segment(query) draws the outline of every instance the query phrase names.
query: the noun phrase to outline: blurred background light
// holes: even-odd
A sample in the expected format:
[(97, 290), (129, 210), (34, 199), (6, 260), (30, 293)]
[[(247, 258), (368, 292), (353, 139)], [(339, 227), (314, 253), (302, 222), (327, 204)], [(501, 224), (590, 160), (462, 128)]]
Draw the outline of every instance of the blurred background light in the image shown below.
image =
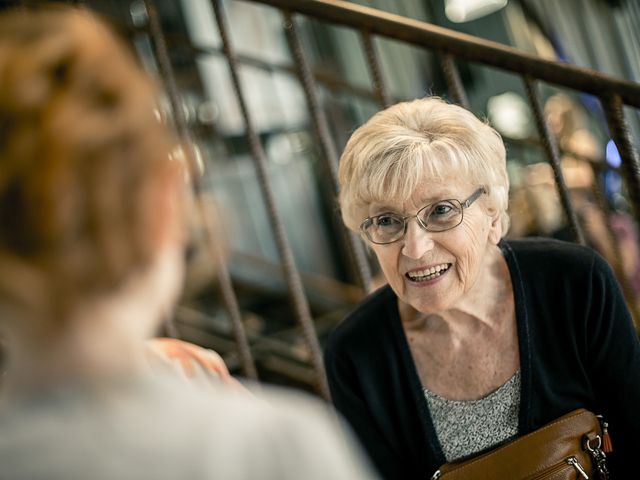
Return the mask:
[(455, 23), (461, 23), (473, 20), (495, 12), (501, 9), (507, 5), (508, 0), (446, 0), (445, 5), (445, 13), (448, 19)]
[(618, 168), (621, 164), (621, 158), (617, 148), (613, 140), (611, 138), (606, 145), (606, 160), (608, 165), (614, 168)]
[(504, 136), (516, 139), (523, 139), (530, 137), (531, 123), (531, 116), (529, 108), (525, 100), (519, 94), (510, 91), (489, 98), (487, 102), (487, 114), (492, 125)]

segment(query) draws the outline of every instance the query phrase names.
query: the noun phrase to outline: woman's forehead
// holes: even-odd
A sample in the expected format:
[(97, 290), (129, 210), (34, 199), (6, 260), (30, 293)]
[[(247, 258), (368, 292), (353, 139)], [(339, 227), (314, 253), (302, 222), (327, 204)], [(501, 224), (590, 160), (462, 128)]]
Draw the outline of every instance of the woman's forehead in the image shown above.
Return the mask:
[(420, 183), (418, 187), (407, 196), (397, 192), (389, 192), (389, 195), (384, 198), (374, 199), (370, 202), (370, 208), (375, 210), (386, 209), (397, 211), (408, 211), (414, 208), (418, 208), (433, 202), (445, 199), (453, 199), (464, 200), (468, 195), (472, 194), (475, 185), (471, 182), (455, 178), (446, 178), (448, 179), (428, 180)]

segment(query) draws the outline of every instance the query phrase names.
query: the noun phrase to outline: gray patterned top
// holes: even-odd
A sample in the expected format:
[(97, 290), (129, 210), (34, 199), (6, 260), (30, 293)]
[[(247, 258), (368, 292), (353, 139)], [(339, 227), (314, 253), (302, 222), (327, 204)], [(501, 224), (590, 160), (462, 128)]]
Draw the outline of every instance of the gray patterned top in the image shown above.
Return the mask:
[(507, 382), (493, 392), (478, 400), (464, 401), (449, 400), (434, 393), (425, 388), (424, 391), (430, 411), (435, 430), (447, 462), (454, 461), (473, 454), (508, 440), (516, 436), (518, 428), (518, 419), (520, 400), (520, 391), (521, 377), (519, 369)]

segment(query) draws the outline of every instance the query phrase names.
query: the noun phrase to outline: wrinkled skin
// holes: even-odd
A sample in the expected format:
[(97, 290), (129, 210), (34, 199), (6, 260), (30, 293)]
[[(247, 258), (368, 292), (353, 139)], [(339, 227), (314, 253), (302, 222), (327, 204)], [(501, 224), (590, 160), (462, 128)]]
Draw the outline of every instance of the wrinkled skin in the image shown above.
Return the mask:
[[(490, 278), (493, 264), (499, 252), (496, 246), (501, 237), (500, 222), (497, 215), (491, 215), (485, 204), (486, 199), (484, 195), (465, 210), (462, 223), (453, 229), (442, 232), (427, 232), (420, 227), (415, 219), (410, 219), (405, 237), (395, 243), (384, 245), (371, 244), (387, 281), (398, 297), (401, 312), (412, 311), (423, 314), (442, 313), (454, 309), (468, 310), (470, 305), (478, 306), (478, 302), (486, 303), (489, 299), (483, 287), (483, 278)], [(425, 181), (406, 203), (398, 205), (370, 205), (368, 215), (391, 211), (406, 215), (414, 214), (423, 206), (438, 200), (455, 198), (464, 201), (479, 186), (456, 178), (444, 181)], [(427, 282), (413, 282), (405, 275), (412, 270), (441, 264), (451, 264), (450, 268), (437, 279)]]

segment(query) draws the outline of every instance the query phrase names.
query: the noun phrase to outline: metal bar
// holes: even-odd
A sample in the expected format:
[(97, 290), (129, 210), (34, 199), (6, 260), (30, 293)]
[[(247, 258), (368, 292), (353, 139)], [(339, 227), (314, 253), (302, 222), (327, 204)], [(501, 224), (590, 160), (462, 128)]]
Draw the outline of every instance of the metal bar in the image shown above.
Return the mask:
[[(334, 192), (337, 196), (338, 190), (338, 160), (336, 148), (330, 132), (327, 119), (321, 107), (312, 73), (305, 55), (294, 20), (290, 12), (283, 12), (285, 23), (285, 31), (292, 53), (300, 81), (303, 87), (316, 134), (319, 140), (325, 162), (330, 173)], [(362, 241), (359, 236), (348, 230), (347, 235), (347, 247), (353, 260), (361, 283), (367, 292), (371, 287), (371, 272), (366, 257)]]
[(260, 3), (311, 16), (323, 20), (399, 40), (433, 50), (450, 54), (468, 61), (479, 62), (515, 73), (528, 75), (555, 84), (597, 95), (604, 91), (617, 91), (625, 104), (640, 107), (640, 85), (593, 70), (569, 64), (543, 59), (511, 47), (423, 22), (341, 0), (248, 0), (256, 3)]
[(375, 93), (379, 101), (384, 108), (388, 107), (393, 103), (384, 83), (381, 66), (378, 57), (370, 32), (366, 31), (361, 31), (361, 39), (371, 78)]
[(576, 241), (582, 245), (586, 245), (584, 234), (581, 226), (578, 222), (577, 216), (571, 204), (570, 196), (562, 172), (558, 147), (555, 138), (551, 132), (545, 119), (543, 114), (543, 110), (537, 90), (537, 84), (530, 76), (524, 76), (523, 78), (529, 101), (533, 111), (539, 135), (550, 164), (553, 170), (555, 182), (557, 187), (562, 206), (568, 222)]
[[(314, 69), (312, 75), (316, 82), (321, 84), (331, 91), (339, 91), (348, 93), (369, 100), (378, 100), (377, 94), (369, 90), (350, 83), (343, 78), (334, 75), (330, 72), (318, 69)], [(296, 76), (297, 74), (295, 66), (281, 63), (268, 62), (256, 57), (246, 54), (236, 53), (236, 59), (238, 64), (248, 65), (269, 72), (280, 72)], [(198, 45), (188, 45), (187, 47), (197, 54), (223, 56), (224, 52), (217, 48)]]
[(631, 202), (632, 210), (637, 224), (640, 226), (640, 162), (638, 158), (638, 154), (631, 140), (627, 124), (624, 116), (622, 99), (617, 93), (600, 97), (604, 108), (611, 136), (614, 141), (622, 160), (620, 167), (621, 172), (625, 182)]
[(224, 50), (227, 57), (231, 79), (242, 114), (245, 125), (247, 137), (252, 153), (265, 204), (273, 230), (274, 236), (285, 274), (294, 311), (310, 353), (310, 358), (316, 374), (316, 388), (323, 397), (328, 400), (330, 396), (320, 347), (307, 300), (304, 293), (301, 280), (294, 261), (293, 255), (286, 236), (283, 223), (275, 204), (275, 199), (268, 179), (267, 158), (251, 118), (240, 81), (234, 53), (229, 39), (227, 22), (220, 0), (211, 0)]
[[(169, 99), (177, 132), (186, 149), (187, 165), (197, 214), (204, 225), (212, 255), (218, 268), (217, 275), (225, 307), (232, 322), (233, 333), (239, 352), (243, 373), (247, 378), (254, 379), (258, 378), (246, 333), (225, 261), (216, 242), (216, 235), (200, 193), (200, 176), (195, 153), (191, 136), (180, 100), (180, 94), (176, 84), (172, 66), (157, 10), (152, 0), (144, 0), (149, 20), (150, 32), (158, 61), (159, 67)], [(176, 331), (175, 326), (170, 324), (167, 331)]]
[[(168, 96), (175, 125), (178, 135), (181, 140), (188, 140), (191, 145), (191, 137), (180, 99), (180, 93), (176, 83), (172, 65), (158, 14), (153, 0), (144, 0), (144, 4), (147, 12), (149, 23), (149, 31), (153, 44), (164, 86)], [(192, 176), (191, 180), (195, 182), (198, 177), (191, 171)], [(190, 162), (194, 159), (190, 157), (188, 167), (191, 168), (195, 166)]]
[(454, 58), (451, 54), (445, 53), (440, 55), (439, 55), (441, 64), (447, 85), (451, 96), (455, 103), (469, 110), (469, 102)]
[[(173, 76), (168, 53), (157, 13), (155, 6), (151, 0), (145, 0), (144, 4), (147, 12), (150, 28), (150, 32), (164, 85), (170, 101), (171, 108), (174, 114), (175, 124), (176, 129), (180, 138), (185, 138), (185, 131), (179, 117), (181, 112), (176, 106), (178, 103), (177, 90)], [(172, 316), (169, 314), (165, 320), (165, 334), (170, 337), (174, 338), (178, 338), (178, 332)], [(191, 168), (190, 161), (187, 168)]]
[(254, 380), (258, 380), (258, 375), (240, 310), (236, 296), (233, 287), (232, 281), (227, 264), (227, 260), (220, 245), (213, 237), (215, 230), (215, 226), (211, 224), (211, 215), (207, 215), (203, 200), (200, 194), (196, 199), (200, 205), (201, 217), (206, 221), (206, 232), (208, 232), (210, 254), (217, 260), (216, 265), (219, 287), (222, 294), (224, 306), (231, 320), (232, 332), (237, 347), (243, 374), (248, 378)]
[[(367, 100), (378, 100), (377, 94), (369, 89), (351, 83), (327, 69), (313, 69), (313, 76), (317, 83), (321, 84), (331, 91), (345, 92)], [(199, 54), (223, 57), (224, 53), (222, 49), (214, 46), (199, 44), (193, 44), (190, 39), (182, 33), (165, 33), (164, 37), (169, 44), (193, 55)], [(236, 59), (238, 64), (247, 65), (269, 72), (279, 72), (292, 75), (297, 75), (295, 65), (269, 61), (250, 54), (236, 52)], [(148, 33), (148, 29), (143, 26), (133, 26), (110, 18), (113, 22), (114, 26), (125, 35)]]
[(283, 12), (285, 31), (289, 44), (298, 76), (301, 84), (303, 88), (314, 127), (319, 140), (322, 151), (331, 175), (332, 182), (335, 189), (338, 184), (338, 168), (337, 151), (330, 132), (327, 120), (319, 100), (315, 83), (312, 77), (311, 70), (303, 50), (295, 22), (290, 12)]

